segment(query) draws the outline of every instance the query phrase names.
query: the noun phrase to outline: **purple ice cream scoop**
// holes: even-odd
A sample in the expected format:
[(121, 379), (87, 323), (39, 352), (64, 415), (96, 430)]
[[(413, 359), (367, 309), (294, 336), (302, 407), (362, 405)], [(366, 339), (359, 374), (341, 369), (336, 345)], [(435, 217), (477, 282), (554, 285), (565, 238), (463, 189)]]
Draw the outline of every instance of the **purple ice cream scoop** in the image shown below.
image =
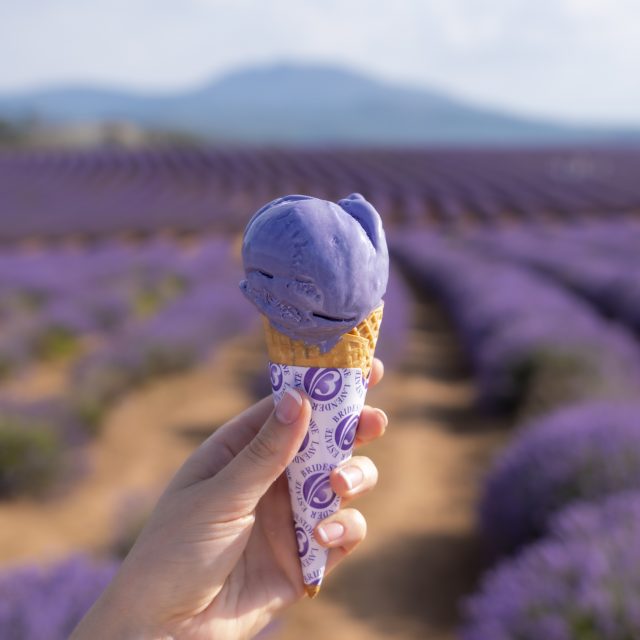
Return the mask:
[(240, 284), (241, 290), (278, 331), (292, 338), (319, 346), (322, 352), (330, 350), (338, 341), (341, 335), (352, 329), (380, 305), (387, 286), (389, 266), (388, 250), (380, 217), (375, 208), (359, 194), (353, 194), (336, 203), (302, 195), (290, 195), (274, 200), (263, 207), (252, 217), (244, 233), (242, 253), (246, 277)]

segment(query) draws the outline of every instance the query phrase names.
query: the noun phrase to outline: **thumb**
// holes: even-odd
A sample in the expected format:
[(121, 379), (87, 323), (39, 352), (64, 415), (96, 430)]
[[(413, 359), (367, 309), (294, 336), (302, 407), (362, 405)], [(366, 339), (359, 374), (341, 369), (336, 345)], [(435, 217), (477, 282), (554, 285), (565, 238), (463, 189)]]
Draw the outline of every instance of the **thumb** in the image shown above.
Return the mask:
[(297, 452), (308, 429), (311, 412), (309, 399), (296, 389), (288, 388), (278, 404), (258, 433), (253, 438), (227, 466), (211, 480), (219, 482), (218, 487), (225, 497), (224, 502), (228, 509), (251, 511), (273, 483), (284, 471)]

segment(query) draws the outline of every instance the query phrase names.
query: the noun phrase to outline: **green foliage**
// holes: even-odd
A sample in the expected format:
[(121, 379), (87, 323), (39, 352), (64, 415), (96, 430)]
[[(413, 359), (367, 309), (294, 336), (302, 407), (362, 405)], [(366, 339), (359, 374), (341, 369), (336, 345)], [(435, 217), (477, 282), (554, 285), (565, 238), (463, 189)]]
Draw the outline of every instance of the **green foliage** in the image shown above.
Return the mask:
[(79, 342), (76, 336), (64, 328), (55, 327), (51, 327), (38, 336), (34, 346), (36, 355), (41, 359), (53, 361), (66, 359), (76, 354), (79, 347)]
[(114, 366), (106, 366), (87, 371), (76, 382), (73, 391), (68, 400), (68, 407), (72, 415), (83, 425), (87, 432), (93, 435), (97, 433), (105, 415), (116, 399), (126, 391), (130, 383), (126, 369), (119, 369)]
[(615, 366), (609, 366), (605, 358), (587, 349), (571, 349), (537, 350), (519, 367), (516, 373), (519, 389), (517, 422), (523, 422), (566, 405), (592, 400), (633, 399), (636, 390), (632, 381), (628, 381)]
[(152, 286), (142, 286), (135, 296), (133, 306), (135, 315), (140, 318), (147, 318), (157, 313), (160, 309), (183, 293), (186, 287), (184, 280), (175, 275), (168, 275)]
[(0, 381), (7, 379), (10, 375), (14, 367), (14, 363), (10, 357), (6, 354), (0, 353)]
[(62, 453), (62, 445), (57, 434), (49, 425), (36, 423), (14, 416), (0, 414), (0, 496), (10, 496), (24, 493), (31, 494), (40, 494), (46, 491), (63, 470), (64, 463)]

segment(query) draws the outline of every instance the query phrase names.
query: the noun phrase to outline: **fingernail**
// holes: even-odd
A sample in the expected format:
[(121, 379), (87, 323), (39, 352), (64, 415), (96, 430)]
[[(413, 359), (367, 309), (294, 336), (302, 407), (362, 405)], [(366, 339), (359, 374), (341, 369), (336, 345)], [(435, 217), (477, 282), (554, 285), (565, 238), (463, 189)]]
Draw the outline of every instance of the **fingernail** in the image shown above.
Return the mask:
[(340, 475), (344, 481), (350, 491), (359, 485), (364, 480), (364, 476), (362, 471), (359, 467), (352, 465), (340, 469), (338, 475)]
[(275, 414), (278, 421), (284, 424), (291, 424), (298, 418), (302, 405), (302, 398), (298, 391), (288, 387), (276, 408)]
[(317, 527), (316, 533), (320, 539), (320, 541), (326, 544), (337, 541), (343, 536), (345, 529), (341, 523), (337, 522), (328, 522)]
[(375, 411), (382, 417), (385, 430), (388, 425), (389, 419), (388, 421), (388, 417), (384, 411), (378, 408), (375, 408)]

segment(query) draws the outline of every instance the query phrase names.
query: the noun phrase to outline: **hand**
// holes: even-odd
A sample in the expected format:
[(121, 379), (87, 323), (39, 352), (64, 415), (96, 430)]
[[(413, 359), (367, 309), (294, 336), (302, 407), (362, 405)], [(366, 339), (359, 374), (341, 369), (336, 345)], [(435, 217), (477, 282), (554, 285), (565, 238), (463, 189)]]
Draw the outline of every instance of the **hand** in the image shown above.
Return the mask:
[[(114, 580), (72, 635), (72, 640), (171, 638), (191, 640), (235, 640), (251, 637), (267, 624), (274, 614), (303, 597), (304, 591), (293, 526), (287, 481), (283, 471), (297, 451), (307, 430), (311, 411), (309, 400), (302, 393), (287, 393), (274, 411), (272, 398), (265, 398), (214, 432), (184, 463), (166, 489)], [(318, 543), (330, 548), (327, 569), (328, 573), (366, 537), (366, 519), (354, 508), (342, 508), (317, 526), (315, 533)], [(377, 481), (377, 469), (369, 458), (356, 455), (331, 472), (332, 489), (342, 497), (342, 505), (373, 487)], [(356, 445), (370, 441), (383, 434), (388, 420), (382, 411), (365, 406), (359, 421)], [(369, 385), (375, 385), (383, 376), (382, 362), (375, 360)]]

